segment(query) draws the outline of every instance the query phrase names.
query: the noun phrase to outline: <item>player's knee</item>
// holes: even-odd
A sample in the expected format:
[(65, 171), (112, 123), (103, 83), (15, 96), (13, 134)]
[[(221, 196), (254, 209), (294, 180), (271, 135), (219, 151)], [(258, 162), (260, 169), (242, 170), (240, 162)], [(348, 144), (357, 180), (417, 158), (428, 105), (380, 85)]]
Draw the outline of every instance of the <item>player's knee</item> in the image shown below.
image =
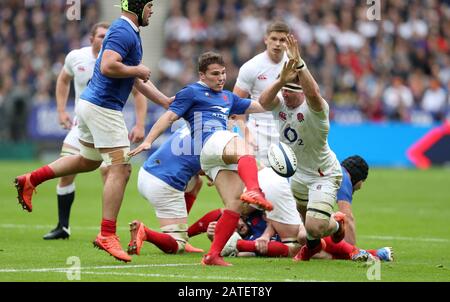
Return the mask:
[(324, 220), (319, 220), (311, 221), (313, 222), (307, 220), (306, 224), (305, 225), (306, 231), (308, 235), (314, 238), (321, 238), (323, 234), (327, 231), (328, 223), (328, 221)]
[(189, 238), (187, 232), (188, 228), (188, 224), (170, 224), (172, 225), (168, 225), (161, 227), (162, 232), (173, 237), (178, 245), (178, 247), (175, 253), (183, 253), (185, 250), (185, 246)]
[(131, 175), (131, 171), (132, 169), (130, 164), (123, 164), (116, 167), (118, 168), (114, 169), (119, 172), (117, 173), (120, 174), (127, 183)]

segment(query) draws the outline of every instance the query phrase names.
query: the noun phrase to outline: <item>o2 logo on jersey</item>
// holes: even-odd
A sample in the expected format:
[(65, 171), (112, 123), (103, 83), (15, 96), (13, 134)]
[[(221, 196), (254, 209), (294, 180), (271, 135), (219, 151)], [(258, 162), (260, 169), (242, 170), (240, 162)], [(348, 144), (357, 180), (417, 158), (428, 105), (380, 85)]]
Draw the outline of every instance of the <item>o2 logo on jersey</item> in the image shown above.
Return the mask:
[(298, 141), (298, 145), (302, 146), (304, 145), (303, 140), (304, 139), (299, 138), (299, 136), (295, 130), (289, 126), (284, 130), (284, 136), (290, 143), (294, 143), (297, 141)]

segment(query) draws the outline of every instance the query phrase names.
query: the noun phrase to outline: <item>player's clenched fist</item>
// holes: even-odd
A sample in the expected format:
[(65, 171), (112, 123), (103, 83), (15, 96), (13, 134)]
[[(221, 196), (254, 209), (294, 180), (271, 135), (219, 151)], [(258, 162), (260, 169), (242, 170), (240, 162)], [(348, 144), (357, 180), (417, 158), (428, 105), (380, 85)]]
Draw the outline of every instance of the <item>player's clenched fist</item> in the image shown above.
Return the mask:
[(150, 69), (146, 66), (142, 64), (141, 64), (136, 67), (137, 68), (136, 77), (137, 77), (145, 82), (146, 82), (150, 79), (151, 73)]

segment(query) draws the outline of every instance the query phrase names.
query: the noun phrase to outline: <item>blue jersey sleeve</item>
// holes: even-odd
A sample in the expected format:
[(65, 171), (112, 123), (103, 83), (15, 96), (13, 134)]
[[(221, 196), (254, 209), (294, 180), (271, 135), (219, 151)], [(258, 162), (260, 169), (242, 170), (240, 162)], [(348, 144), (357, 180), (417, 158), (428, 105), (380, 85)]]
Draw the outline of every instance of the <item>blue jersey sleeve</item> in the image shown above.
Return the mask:
[(128, 33), (124, 28), (118, 27), (114, 27), (109, 31), (107, 36), (105, 39), (105, 45), (102, 47), (105, 49), (113, 50), (121, 55), (122, 59), (126, 58), (131, 48), (133, 48), (134, 44), (133, 36)]
[(190, 87), (185, 87), (180, 91), (176, 94), (175, 98), (171, 105), (169, 106), (169, 110), (181, 117), (191, 108), (194, 102), (194, 92), (192, 88)]
[(343, 169), (343, 177), (341, 185), (337, 193), (337, 201), (345, 201), (351, 204), (352, 203), (353, 189), (353, 188), (350, 177), (349, 178), (348, 172)]
[(230, 111), (230, 115), (235, 114), (244, 114), (245, 112), (249, 107), (251, 103), (251, 100), (249, 99), (240, 98), (240, 97), (234, 94), (230, 94), (232, 95), (233, 102)]

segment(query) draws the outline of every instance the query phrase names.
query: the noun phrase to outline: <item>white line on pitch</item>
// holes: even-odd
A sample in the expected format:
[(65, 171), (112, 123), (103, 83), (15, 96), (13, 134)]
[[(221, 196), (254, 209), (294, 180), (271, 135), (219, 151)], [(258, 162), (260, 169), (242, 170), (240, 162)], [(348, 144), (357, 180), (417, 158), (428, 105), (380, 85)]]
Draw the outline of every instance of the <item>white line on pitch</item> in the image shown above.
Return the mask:
[[(192, 266), (196, 266), (201, 264), (199, 263), (197, 264), (155, 264), (137, 265), (133, 265), (111, 266), (95, 266), (85, 267), (81, 266), (80, 268), (81, 270), (92, 269), (121, 269), (136, 268), (159, 267), (169, 267)], [(69, 267), (64, 268), (47, 268), (25, 269), (0, 269), (0, 273), (10, 273), (31, 272), (62, 272), (73, 271), (73, 269)]]
[[(94, 272), (84, 271), (80, 274), (103, 275), (130, 276), (148, 277), (165, 278), (188, 278), (202, 280), (221, 280), (254, 281), (262, 281), (254, 278), (236, 277), (214, 276), (195, 276), (189, 275), (157, 274), (135, 273), (111, 272)], [(269, 280), (263, 280), (269, 282), (332, 282), (330, 281), (315, 280), (295, 279), (271, 279)]]
[[(167, 278), (205, 280), (209, 280), (252, 281), (262, 281), (254, 278), (237, 277), (215, 276), (207, 276), (185, 275), (163, 274), (138, 273), (116, 272), (103, 272), (83, 271), (86, 269), (114, 269), (133, 268), (152, 267), (185, 266), (195, 266), (200, 264), (163, 264), (159, 265), (150, 265), (118, 266), (81, 267), (80, 275), (99, 275), (122, 276), (133, 276), (144, 277), (163, 278)], [(0, 269), (0, 273), (72, 273), (75, 271), (71, 268), (43, 268), (39, 269)], [(263, 281), (267, 281), (296, 282), (326, 282), (328, 281), (315, 280), (293, 279), (272, 279)]]

